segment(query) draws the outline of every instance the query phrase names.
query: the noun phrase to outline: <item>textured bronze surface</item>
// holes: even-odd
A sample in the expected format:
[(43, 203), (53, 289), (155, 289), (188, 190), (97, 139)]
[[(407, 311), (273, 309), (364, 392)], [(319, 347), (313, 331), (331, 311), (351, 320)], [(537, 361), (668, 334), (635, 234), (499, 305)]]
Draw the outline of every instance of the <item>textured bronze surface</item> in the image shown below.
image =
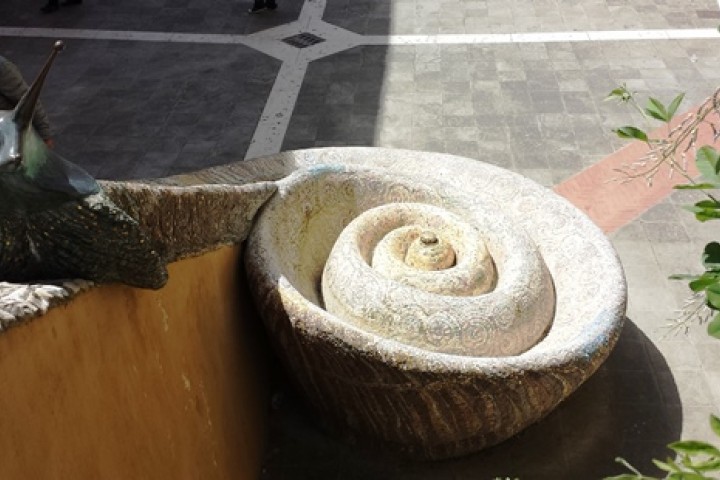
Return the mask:
[(99, 282), (119, 282), (143, 288), (160, 288), (168, 280), (165, 265), (154, 244), (144, 233), (137, 223), (109, 200), (92, 177), (79, 167), (69, 162), (53, 151), (39, 138), (31, 124), (41, 89), (54, 58), (64, 45), (58, 41), (43, 69), (13, 110), (0, 111), (0, 280), (16, 282), (78, 278)]
[(2, 241), (0, 252), (0, 278), (5, 281), (16, 282), (73, 278), (79, 278), (100, 282), (118, 282), (144, 288), (159, 288), (168, 280), (165, 265), (154, 244), (133, 219), (107, 199), (101, 192), (76, 202), (66, 202), (54, 208), (21, 216), (0, 217), (0, 237)]
[[(0, 285), (0, 330), (46, 312), (48, 308), (67, 301), (91, 284), (74, 278), (89, 278), (103, 282), (119, 282), (131, 285), (140, 279), (151, 280), (153, 284), (143, 283), (135, 286), (161, 286), (166, 280), (164, 264), (190, 256), (195, 256), (224, 245), (237, 244), (245, 239), (257, 210), (277, 190), (273, 182), (259, 182), (248, 185), (208, 185), (201, 187), (178, 187), (137, 183), (103, 182), (102, 202), (92, 203), (93, 197), (87, 198), (81, 206), (74, 205), (31, 215), (32, 223), (17, 219), (15, 224), (0, 222), (0, 233), (8, 244), (0, 253), (0, 264), (9, 265), (5, 281), (27, 282), (32, 278), (61, 278), (66, 280), (38, 282), (30, 285), (6, 283)], [(24, 254), (32, 248), (39, 253), (39, 257)], [(154, 254), (142, 256), (150, 244)]]

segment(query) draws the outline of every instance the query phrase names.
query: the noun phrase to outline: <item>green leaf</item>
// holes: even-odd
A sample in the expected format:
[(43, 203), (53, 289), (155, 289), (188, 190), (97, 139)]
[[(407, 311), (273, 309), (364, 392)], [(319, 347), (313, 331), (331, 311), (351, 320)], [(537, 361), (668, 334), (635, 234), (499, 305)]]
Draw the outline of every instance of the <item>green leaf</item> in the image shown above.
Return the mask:
[(695, 203), (695, 206), (702, 208), (713, 209), (720, 209), (720, 203), (714, 200), (708, 199), (706, 200), (699, 201)]
[(682, 470), (678, 466), (673, 463), (669, 458), (667, 462), (658, 461), (660, 460), (653, 459), (652, 462), (661, 470), (671, 473), (675, 472), (679, 472)]
[(668, 107), (667, 111), (670, 119), (674, 116), (683, 99), (684, 99), (685, 93), (681, 93), (673, 99)]
[(658, 100), (654, 98), (650, 97), (648, 102), (648, 106), (645, 108), (645, 112), (651, 117), (664, 122), (667, 122), (671, 119), (664, 105)]
[[(707, 330), (707, 334), (715, 338), (720, 339), (720, 312), (708, 323)], [(713, 429), (720, 437), (720, 431), (713, 428)], [(718, 417), (713, 417), (716, 418)]]
[(624, 126), (612, 131), (614, 131), (620, 138), (634, 139), (641, 140), (648, 143), (648, 138), (647, 134), (643, 131), (635, 127), (631, 126)]
[(701, 174), (704, 179), (712, 183), (716, 183), (720, 182), (720, 152), (710, 146), (707, 145), (702, 147), (697, 151), (696, 158), (696, 165)]
[[(720, 418), (712, 414), (710, 416), (710, 424), (711, 428), (716, 435), (720, 437)], [(720, 313), (716, 318), (720, 317)]]
[(716, 242), (709, 242), (705, 247), (702, 258), (703, 258), (703, 264), (707, 270), (720, 271), (720, 243)]
[(695, 216), (698, 221), (703, 222), (720, 219), (720, 212), (716, 211), (712, 211), (707, 210), (698, 213), (697, 212)]
[(720, 274), (713, 272), (706, 272), (701, 275), (695, 280), (691, 281), (688, 285), (690, 289), (694, 292), (699, 292), (705, 290), (710, 286), (717, 283), (720, 278)]
[(707, 472), (720, 470), (720, 458), (714, 457), (709, 460), (694, 464), (692, 468), (695, 470), (703, 472)]
[(716, 183), (702, 183), (698, 184), (680, 184), (673, 187), (674, 189), (683, 190), (693, 190), (718, 189), (720, 188), (720, 184)]
[(678, 453), (683, 454), (703, 454), (707, 455), (720, 456), (720, 450), (711, 444), (706, 442), (691, 440), (679, 441), (670, 443), (668, 447)]
[(714, 200), (702, 200), (690, 206), (683, 206), (683, 208), (694, 213), (697, 220), (702, 222), (720, 218), (720, 203)]
[[(720, 282), (716, 282), (708, 286), (707, 286), (705, 290), (707, 298), (707, 302), (710, 307), (716, 310), (720, 310)], [(718, 452), (719, 457), (720, 456), (720, 452)]]
[(627, 89), (625, 85), (620, 86), (611, 91), (605, 99), (605, 101), (614, 100), (618, 100), (622, 102), (628, 102), (632, 97), (632, 93)]
[(686, 472), (684, 473), (674, 473), (670, 474), (667, 478), (669, 480), (713, 480), (700, 474)]

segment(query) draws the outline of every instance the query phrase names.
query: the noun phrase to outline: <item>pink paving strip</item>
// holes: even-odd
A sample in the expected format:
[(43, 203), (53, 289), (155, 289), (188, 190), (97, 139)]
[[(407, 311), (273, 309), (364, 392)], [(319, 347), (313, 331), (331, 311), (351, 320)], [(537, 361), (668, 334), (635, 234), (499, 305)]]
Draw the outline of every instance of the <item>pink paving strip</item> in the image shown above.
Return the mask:
[[(640, 179), (624, 183), (617, 180), (623, 176), (616, 169), (640, 159), (647, 151), (647, 147), (643, 142), (637, 141), (629, 144), (595, 164), (556, 186), (554, 190), (583, 211), (606, 233), (611, 233), (624, 226), (669, 195), (673, 190), (673, 186), (679, 183), (686, 183), (680, 175), (676, 174), (669, 178), (666, 169), (655, 176), (652, 186), (648, 186), (644, 180)], [(704, 128), (699, 131), (696, 145), (700, 146), (712, 143), (712, 131), (708, 128)], [(666, 130), (664, 126), (649, 135), (656, 138), (664, 134)], [(699, 175), (692, 160), (690, 173), (693, 177)], [(720, 120), (716, 116), (710, 118), (714, 121)], [(686, 114), (677, 118), (684, 119)]]

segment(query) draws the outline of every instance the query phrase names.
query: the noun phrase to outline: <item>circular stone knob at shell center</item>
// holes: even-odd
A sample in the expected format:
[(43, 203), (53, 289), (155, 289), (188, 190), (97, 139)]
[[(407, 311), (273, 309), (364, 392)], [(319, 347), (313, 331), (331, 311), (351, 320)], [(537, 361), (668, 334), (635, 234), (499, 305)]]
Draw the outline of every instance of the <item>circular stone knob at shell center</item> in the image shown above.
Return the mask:
[(435, 271), (447, 269), (455, 265), (455, 252), (450, 244), (437, 236), (433, 231), (425, 230), (413, 241), (409, 245), (404, 261), (406, 265), (420, 270), (429, 271)]

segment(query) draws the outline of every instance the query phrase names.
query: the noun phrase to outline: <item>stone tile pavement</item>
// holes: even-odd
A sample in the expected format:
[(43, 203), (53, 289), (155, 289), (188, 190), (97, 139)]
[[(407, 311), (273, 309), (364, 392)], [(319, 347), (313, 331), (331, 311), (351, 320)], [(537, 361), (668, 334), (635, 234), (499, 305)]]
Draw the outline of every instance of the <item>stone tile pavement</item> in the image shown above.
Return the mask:
[[(80, 7), (64, 7), (54, 15), (39, 15), (40, 1), (3, 0), (0, 4), (0, 53), (16, 62), (29, 79), (39, 70), (54, 38), (65, 38), (68, 45), (49, 76), (42, 99), (57, 130), (57, 150), (101, 179), (132, 179), (171, 175), (285, 149), (335, 145), (371, 145), (448, 152), (487, 161), (524, 174), (551, 188), (604, 158), (622, 145), (609, 129), (639, 120), (630, 111), (602, 101), (611, 88), (622, 82), (640, 93), (668, 99), (681, 90), (688, 93), (683, 109), (698, 103), (720, 83), (720, 37), (711, 33), (720, 21), (720, 5), (714, 0), (580, 0), (576, 2), (468, 0), (430, 2), (414, 0), (280, 0), (277, 12), (247, 16), (248, 0), (127, 0), (120, 4), (106, 0), (88, 0)], [(720, 348), (695, 324), (687, 334), (669, 335), (664, 325), (687, 296), (683, 285), (667, 280), (668, 274), (698, 269), (701, 246), (718, 235), (717, 225), (699, 225), (679, 206), (692, 200), (682, 191), (662, 200), (611, 236), (626, 270), (630, 293), (627, 328), (609, 361), (574, 395), (546, 419), (507, 442), (473, 456), (448, 462), (416, 464), (338, 442), (280, 378), (264, 479), (489, 479), (499, 475), (533, 479), (591, 479), (622, 471), (612, 460), (619, 454), (649, 469), (649, 457), (665, 457), (664, 444), (682, 437), (708, 438), (707, 413), (720, 413)], [(327, 43), (295, 51), (273, 38), (306, 29), (328, 38)], [(333, 55), (328, 31), (347, 42)]]
[(377, 0), (342, 0), (328, 3), (324, 20), (347, 29), (366, 34), (403, 33), (412, 34), (542, 32), (573, 30), (624, 30), (645, 28), (662, 29), (714, 26), (713, 19), (717, 18), (717, 4), (714, 0), (686, 1), (675, 2), (650, 0), (617, 1), (605, 0), (586, 0), (575, 2), (558, 2), (551, 0), (522, 0), (510, 2), (503, 0), (475, 0), (426, 2), (422, 0), (406, 0), (389, 3)]

